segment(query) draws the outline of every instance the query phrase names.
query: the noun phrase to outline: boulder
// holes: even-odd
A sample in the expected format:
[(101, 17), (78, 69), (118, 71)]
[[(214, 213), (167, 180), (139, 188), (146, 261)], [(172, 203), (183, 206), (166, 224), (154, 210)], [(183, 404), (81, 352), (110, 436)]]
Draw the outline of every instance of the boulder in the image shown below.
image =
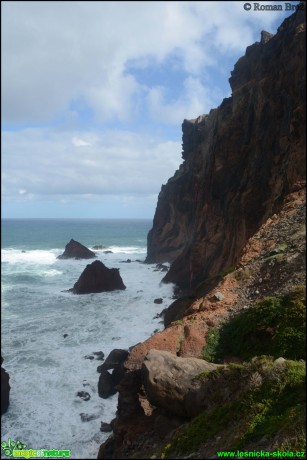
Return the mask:
[(186, 399), (189, 392), (193, 389), (194, 383), (193, 379), (203, 372), (209, 372), (223, 366), (211, 363), (201, 359), (195, 358), (182, 358), (166, 351), (159, 351), (153, 349), (148, 352), (143, 363), (142, 370), (142, 377), (145, 389), (149, 402), (155, 406), (166, 409), (168, 413), (174, 414), (180, 416), (189, 416), (189, 410), (186, 404)]
[(98, 392), (99, 396), (105, 399), (106, 399), (110, 396), (116, 393), (114, 381), (113, 382), (112, 376), (107, 370), (103, 370), (100, 375), (98, 383)]
[(102, 365), (98, 366), (97, 370), (98, 372), (102, 372), (103, 370), (107, 370), (114, 369), (119, 365), (123, 363), (127, 358), (129, 354), (130, 353), (126, 350), (122, 349), (113, 349), (108, 356)]
[[(1, 415), (8, 411), (7, 410), (9, 406), (9, 394), (10, 390), (9, 379), (9, 375), (3, 367), (1, 367)], [(2, 356), (1, 359), (1, 365), (3, 361), (3, 360)]]
[[(128, 350), (117, 349), (113, 349), (110, 353), (102, 365), (98, 366), (97, 371), (101, 373), (98, 384), (98, 391), (99, 395), (103, 398), (107, 398), (117, 392), (117, 386), (121, 381), (125, 373), (125, 369), (123, 363), (127, 358), (129, 354)], [(113, 368), (112, 375), (107, 371)]]
[(97, 351), (99, 352), (94, 352), (92, 353), (96, 356), (96, 360), (102, 360), (100, 361), (104, 360), (104, 353), (101, 351)]
[(162, 304), (163, 303), (163, 299), (161, 298), (156, 298), (155, 300), (154, 298), (154, 303), (157, 304)]
[(82, 422), (85, 422), (97, 419), (98, 417), (99, 419), (99, 414), (94, 414), (80, 413), (81, 418)]
[(92, 263), (87, 265), (83, 272), (74, 286), (70, 291), (76, 294), (83, 294), (94, 293), (117, 290), (123, 290), (126, 288), (121, 277), (119, 273), (119, 269), (115, 268), (110, 269), (105, 266), (102, 262), (97, 260)]
[(103, 432), (111, 432), (112, 430), (111, 424), (105, 422), (101, 422), (101, 424), (100, 431)]
[(165, 264), (158, 263), (155, 268), (154, 271), (158, 271), (167, 272), (168, 270), (168, 266), (164, 265)]
[(95, 258), (96, 254), (92, 251), (87, 248), (80, 243), (72, 239), (71, 239), (69, 243), (65, 246), (65, 250), (63, 254), (58, 256), (57, 259), (71, 259), (69, 258), (78, 259), (88, 259)]
[(84, 400), (84, 401), (88, 401), (91, 397), (89, 393), (84, 391), (81, 391), (77, 392), (76, 396), (77, 396)]

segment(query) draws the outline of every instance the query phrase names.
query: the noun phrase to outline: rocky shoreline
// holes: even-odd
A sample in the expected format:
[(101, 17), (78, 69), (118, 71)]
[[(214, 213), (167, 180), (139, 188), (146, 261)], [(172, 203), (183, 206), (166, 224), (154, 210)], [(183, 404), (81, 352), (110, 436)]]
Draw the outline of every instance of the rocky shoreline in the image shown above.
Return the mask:
[[(304, 326), (306, 266), (305, 238), (306, 234), (305, 97), (305, 63), (303, 57), (305, 46), (305, 11), (298, 10), (280, 26), (276, 35), (261, 33), (261, 41), (247, 48), (246, 53), (236, 64), (230, 79), (233, 95), (208, 114), (183, 123), (183, 163), (175, 174), (161, 190), (152, 228), (148, 236), (147, 263), (171, 262), (171, 267), (162, 280), (177, 284), (180, 297), (162, 312), (165, 328), (131, 349), (129, 355), (121, 365), (121, 377), (115, 389), (119, 392), (116, 419), (111, 423), (113, 433), (100, 449), (98, 458), (215, 458), (218, 450), (284, 449), (286, 444), (293, 450), (304, 450), (303, 428), (304, 424), (302, 383), (305, 375), (304, 335), (300, 329)], [(249, 342), (244, 335), (244, 328), (234, 336), (230, 335), (236, 317), (239, 325), (249, 320)], [(295, 403), (288, 395), (290, 386), (295, 394)], [(236, 348), (236, 340), (242, 343)]]

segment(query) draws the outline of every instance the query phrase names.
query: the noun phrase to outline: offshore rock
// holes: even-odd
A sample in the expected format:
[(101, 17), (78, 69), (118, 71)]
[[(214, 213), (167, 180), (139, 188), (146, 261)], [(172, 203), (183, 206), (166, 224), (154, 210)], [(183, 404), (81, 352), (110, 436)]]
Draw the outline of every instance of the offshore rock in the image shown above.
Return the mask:
[(99, 372), (103, 372), (101, 371), (105, 370), (115, 369), (124, 362), (127, 358), (129, 354), (130, 353), (126, 350), (122, 349), (113, 349), (108, 356), (102, 365), (98, 366), (97, 371)]
[[(108, 356), (103, 364), (97, 367), (97, 371), (101, 374), (99, 378), (98, 385), (98, 391), (99, 395), (103, 398), (107, 398), (117, 392), (117, 388), (116, 387), (120, 382), (124, 376), (125, 370), (123, 362), (127, 359), (129, 353), (127, 350), (119, 349), (113, 349)], [(107, 370), (113, 369), (111, 375)]]
[[(1, 415), (8, 411), (9, 403), (9, 394), (10, 390), (9, 379), (9, 375), (3, 367), (1, 367)], [(2, 366), (3, 359), (1, 355), (1, 364)]]
[(71, 239), (69, 243), (65, 246), (65, 250), (63, 254), (58, 256), (57, 259), (67, 259), (71, 258), (78, 259), (86, 259), (95, 258), (96, 254), (92, 251), (87, 248), (80, 243), (72, 239)]
[(103, 370), (100, 375), (98, 383), (98, 392), (99, 396), (105, 399), (106, 399), (116, 393), (115, 385), (111, 375), (107, 370)]
[(305, 100), (305, 11), (298, 11), (285, 20), (274, 37), (262, 32), (262, 40), (247, 48), (245, 56), (240, 58), (232, 71), (230, 81), (232, 96), (224, 100), (218, 108), (193, 120), (184, 120), (182, 127), (183, 133), (183, 163), (173, 177), (161, 188), (152, 228), (148, 235), (147, 263), (172, 262), (171, 266), (163, 281), (176, 283), (183, 290), (194, 289), (203, 279), (212, 279), (228, 267), (235, 266), (247, 241), (271, 215), (277, 212), (285, 196), (295, 190), (306, 177), (305, 154)]
[(70, 291), (76, 294), (83, 294), (94, 293), (117, 290), (122, 290), (126, 289), (122, 279), (119, 273), (119, 269), (115, 268), (110, 269), (105, 266), (102, 262), (97, 260), (92, 263), (87, 265), (80, 277), (73, 287)]

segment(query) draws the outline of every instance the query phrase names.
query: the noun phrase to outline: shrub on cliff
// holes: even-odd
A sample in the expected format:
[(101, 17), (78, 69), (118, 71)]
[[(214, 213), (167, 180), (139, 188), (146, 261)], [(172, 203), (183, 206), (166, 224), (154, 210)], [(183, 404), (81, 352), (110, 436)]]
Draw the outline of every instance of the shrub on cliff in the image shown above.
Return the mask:
[[(185, 455), (193, 453), (193, 458), (215, 458), (216, 452), (220, 450), (226, 451), (247, 450), (245, 451), (259, 450), (260, 445), (262, 450), (305, 451), (305, 391), (306, 369), (304, 362), (281, 360), (273, 361), (267, 357), (260, 357), (242, 365), (230, 365), (221, 371), (218, 376), (214, 378), (213, 384), (217, 392), (224, 392), (233, 388), (233, 383), (239, 381), (244, 382), (242, 391), (235, 396), (234, 392), (228, 402), (220, 404), (217, 397), (215, 407), (202, 413), (176, 431), (163, 447), (155, 458), (190, 458)], [(199, 376), (200, 379), (210, 379), (210, 372)]]
[(219, 332), (209, 330), (207, 337), (207, 343), (203, 351), (203, 358), (220, 361), (227, 355), (236, 356), (249, 361), (253, 356), (270, 355), (276, 358), (282, 356), (289, 359), (306, 359), (306, 290), (305, 286), (299, 286), (287, 295), (267, 298), (263, 300), (250, 309), (236, 316), (222, 326)]

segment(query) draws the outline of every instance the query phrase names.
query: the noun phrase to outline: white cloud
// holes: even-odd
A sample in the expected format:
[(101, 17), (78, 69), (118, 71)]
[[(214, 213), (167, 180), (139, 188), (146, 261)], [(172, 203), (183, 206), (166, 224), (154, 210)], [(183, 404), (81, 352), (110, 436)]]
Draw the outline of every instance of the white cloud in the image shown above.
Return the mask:
[[(30, 196), (38, 198), (55, 196), (64, 199), (68, 196), (82, 196), (88, 199), (92, 195), (124, 194), (135, 195), (157, 194), (162, 184), (175, 172), (181, 161), (181, 143), (150, 138), (146, 135), (140, 135), (130, 132), (111, 131), (100, 135), (84, 132), (82, 136), (90, 142), (85, 142), (74, 133), (41, 129), (27, 129), (19, 132), (4, 132), (3, 137), (3, 147), (5, 154), (3, 161), (3, 168), (5, 172), (2, 178), (3, 190), (3, 196), (12, 201), (26, 199)], [(81, 153), (81, 149), (75, 149), (76, 145), (86, 145), (86, 157)], [(72, 144), (71, 139), (76, 140)]]
[(72, 140), (73, 145), (77, 147), (89, 146), (92, 144), (88, 142), (76, 137), (73, 137)]
[(151, 115), (155, 119), (167, 123), (180, 124), (185, 118), (190, 119), (195, 118), (199, 115), (209, 112), (211, 108), (215, 107), (221, 99), (221, 93), (217, 88), (214, 92), (212, 88), (204, 86), (198, 78), (192, 77), (188, 77), (184, 83), (184, 93), (178, 98), (170, 102), (166, 100), (166, 89), (162, 87), (156, 87), (149, 91), (148, 98), (148, 104)]
[[(181, 161), (181, 142), (167, 140), (166, 128), (174, 133), (174, 125), (180, 125), (185, 118), (194, 118), (217, 106), (230, 89), (227, 83), (231, 68), (247, 46), (260, 39), (260, 30), (265, 29), (272, 33), (280, 23), (282, 15), (277, 12), (256, 14), (244, 11), (243, 2), (178, 1), (148, 2), (81, 1), (75, 2), (52, 2), (13, 1), (1, 3), (2, 23), (1, 47), (2, 55), (2, 122), (10, 124), (10, 130), (2, 133), (2, 195), (5, 203), (18, 203), (18, 212), (26, 215), (26, 206), (22, 208), (23, 203), (36, 203), (38, 212), (46, 213), (44, 202), (75, 206), (75, 214), (78, 214), (80, 200), (89, 205), (95, 202), (115, 210), (117, 205), (122, 210), (133, 202), (142, 209), (151, 209), (162, 184), (174, 173)], [(218, 86), (222, 76), (225, 86)]]
[(177, 65), (191, 77), (199, 78), (207, 67), (219, 65), (217, 57), (220, 53), (242, 52), (258, 36), (262, 27), (270, 28), (280, 13), (256, 15), (243, 9), (243, 2), (94, 2), (90, 1), (70, 2), (23, 2), (14, 1), (2, 3), (2, 119), (14, 122), (46, 121), (62, 115), (76, 98), (82, 97), (100, 121), (127, 121), (138, 113), (138, 99), (146, 90), (134, 76), (126, 73), (126, 65), (131, 59), (144, 65), (167, 63), (169, 58), (175, 54)]

